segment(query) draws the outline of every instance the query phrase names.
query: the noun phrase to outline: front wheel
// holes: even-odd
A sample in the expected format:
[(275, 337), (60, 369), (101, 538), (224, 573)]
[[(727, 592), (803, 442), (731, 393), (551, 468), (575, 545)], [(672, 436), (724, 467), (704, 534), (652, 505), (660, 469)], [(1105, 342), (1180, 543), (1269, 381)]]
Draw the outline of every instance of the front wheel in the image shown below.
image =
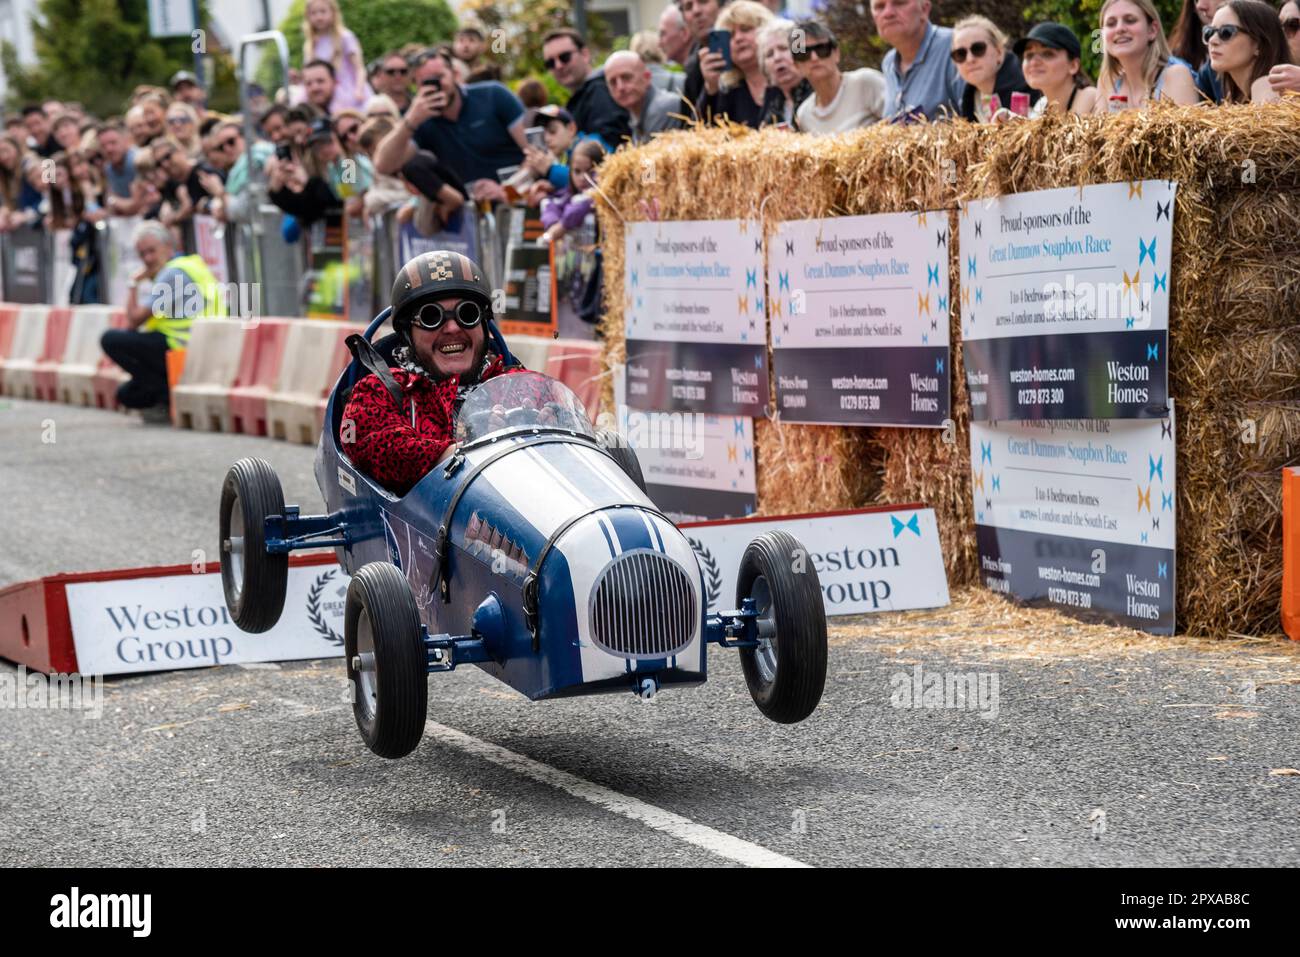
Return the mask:
[(268, 554), (266, 549), (265, 524), (267, 516), (284, 514), (284, 499), (280, 482), (272, 466), (261, 458), (240, 459), (229, 471), (222, 487), (219, 520), (221, 576), (226, 604), (236, 625), (246, 632), (259, 633), (269, 630), (280, 618), (287, 592), (288, 554)]
[(373, 562), (362, 567), (350, 582), (345, 605), (345, 654), (348, 680), (352, 689), (354, 717), (364, 742), (376, 755), (392, 759), (404, 757), (416, 748), (423, 734), (427, 708), (427, 662), (418, 610), (407, 580), (397, 567), (387, 562)]
[(762, 534), (751, 542), (742, 557), (737, 582), (737, 607), (747, 598), (753, 598), (757, 612), (759, 648), (741, 650), (741, 662), (749, 690), (757, 706), (769, 719), (781, 723), (796, 723), (809, 716), (819, 703), (824, 687), (827, 664), (827, 626), (819, 579), (807, 550), (789, 533), (775, 531)]

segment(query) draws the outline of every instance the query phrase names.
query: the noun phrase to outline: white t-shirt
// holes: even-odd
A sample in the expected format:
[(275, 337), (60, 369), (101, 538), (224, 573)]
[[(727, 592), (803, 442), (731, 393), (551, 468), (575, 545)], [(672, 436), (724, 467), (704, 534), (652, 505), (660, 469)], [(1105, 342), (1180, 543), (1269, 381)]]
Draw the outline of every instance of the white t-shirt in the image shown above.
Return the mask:
[(800, 106), (797, 112), (797, 122), (800, 130), (814, 134), (827, 134), (847, 131), (875, 123), (884, 115), (886, 82), (882, 72), (869, 68), (863, 68), (843, 73), (840, 87), (833, 101), (826, 107), (817, 106), (815, 94), (809, 96)]

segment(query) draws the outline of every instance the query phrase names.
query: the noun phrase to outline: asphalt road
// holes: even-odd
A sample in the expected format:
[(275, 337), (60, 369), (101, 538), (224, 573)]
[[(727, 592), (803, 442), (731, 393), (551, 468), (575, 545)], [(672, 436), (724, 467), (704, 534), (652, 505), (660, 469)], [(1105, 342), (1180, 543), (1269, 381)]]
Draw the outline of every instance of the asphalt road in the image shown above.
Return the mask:
[[(836, 621), (825, 697), (814, 717), (793, 728), (771, 724), (751, 705), (735, 656), (715, 649), (707, 685), (641, 702), (629, 694), (532, 703), (471, 667), (431, 679), (428, 730), (418, 751), (393, 763), (371, 756), (355, 732), (338, 659), (136, 676), (107, 681), (101, 719), (73, 711), (0, 710), (0, 865), (747, 865), (1293, 865), (1300, 857), (1300, 776), (1272, 772), (1300, 767), (1300, 660), (1284, 645), (1173, 646), (1168, 642), (1106, 653), (1078, 642), (1022, 653), (998, 625), (956, 628), (960, 609), (871, 622)], [(243, 454), (262, 454), (281, 471), (288, 500), (316, 506), (311, 449), (262, 440), (146, 428), (126, 416), (0, 399), (0, 585), (50, 572), (190, 561), (192, 548), (213, 547), (216, 497), (227, 464)], [(977, 674), (998, 692), (979, 709), (896, 707), (890, 696), (920, 667), (924, 673)], [(41, 442), (48, 421), (55, 424), (55, 442)], [(902, 626), (925, 641), (899, 641)]]

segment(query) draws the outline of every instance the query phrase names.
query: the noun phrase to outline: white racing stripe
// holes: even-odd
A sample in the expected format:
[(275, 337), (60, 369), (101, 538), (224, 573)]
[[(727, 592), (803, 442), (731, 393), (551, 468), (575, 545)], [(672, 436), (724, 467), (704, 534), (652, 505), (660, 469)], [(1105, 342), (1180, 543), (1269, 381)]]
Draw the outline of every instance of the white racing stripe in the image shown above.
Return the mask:
[(694, 822), (689, 819), (596, 784), (431, 720), (426, 722), (425, 734), (444, 743), (561, 790), (612, 812), (642, 823), (718, 856), (751, 867), (805, 868), (811, 866), (752, 843)]

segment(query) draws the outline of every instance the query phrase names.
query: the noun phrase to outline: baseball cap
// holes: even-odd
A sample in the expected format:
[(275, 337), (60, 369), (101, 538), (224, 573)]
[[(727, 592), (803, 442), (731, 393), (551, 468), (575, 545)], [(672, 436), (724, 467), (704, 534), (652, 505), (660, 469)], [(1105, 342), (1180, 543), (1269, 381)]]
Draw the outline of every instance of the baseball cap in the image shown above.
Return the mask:
[(320, 117), (312, 121), (309, 134), (307, 140), (308, 143), (329, 139), (333, 134), (333, 130), (331, 122), (328, 118)]
[(200, 85), (195, 74), (189, 71), (181, 70), (173, 74), (169, 82), (170, 89), (174, 90), (178, 86), (185, 83), (189, 83), (198, 86)]
[(554, 104), (548, 104), (537, 109), (536, 113), (537, 121), (544, 125), (553, 120), (558, 120), (565, 123), (570, 123), (574, 122), (572, 115), (565, 109)]
[(1079, 39), (1071, 29), (1059, 23), (1045, 21), (1034, 26), (1026, 36), (1015, 41), (1013, 49), (1017, 57), (1022, 57), (1024, 49), (1031, 40), (1051, 48), (1064, 50), (1070, 58), (1079, 58), (1081, 54), (1081, 45)]

